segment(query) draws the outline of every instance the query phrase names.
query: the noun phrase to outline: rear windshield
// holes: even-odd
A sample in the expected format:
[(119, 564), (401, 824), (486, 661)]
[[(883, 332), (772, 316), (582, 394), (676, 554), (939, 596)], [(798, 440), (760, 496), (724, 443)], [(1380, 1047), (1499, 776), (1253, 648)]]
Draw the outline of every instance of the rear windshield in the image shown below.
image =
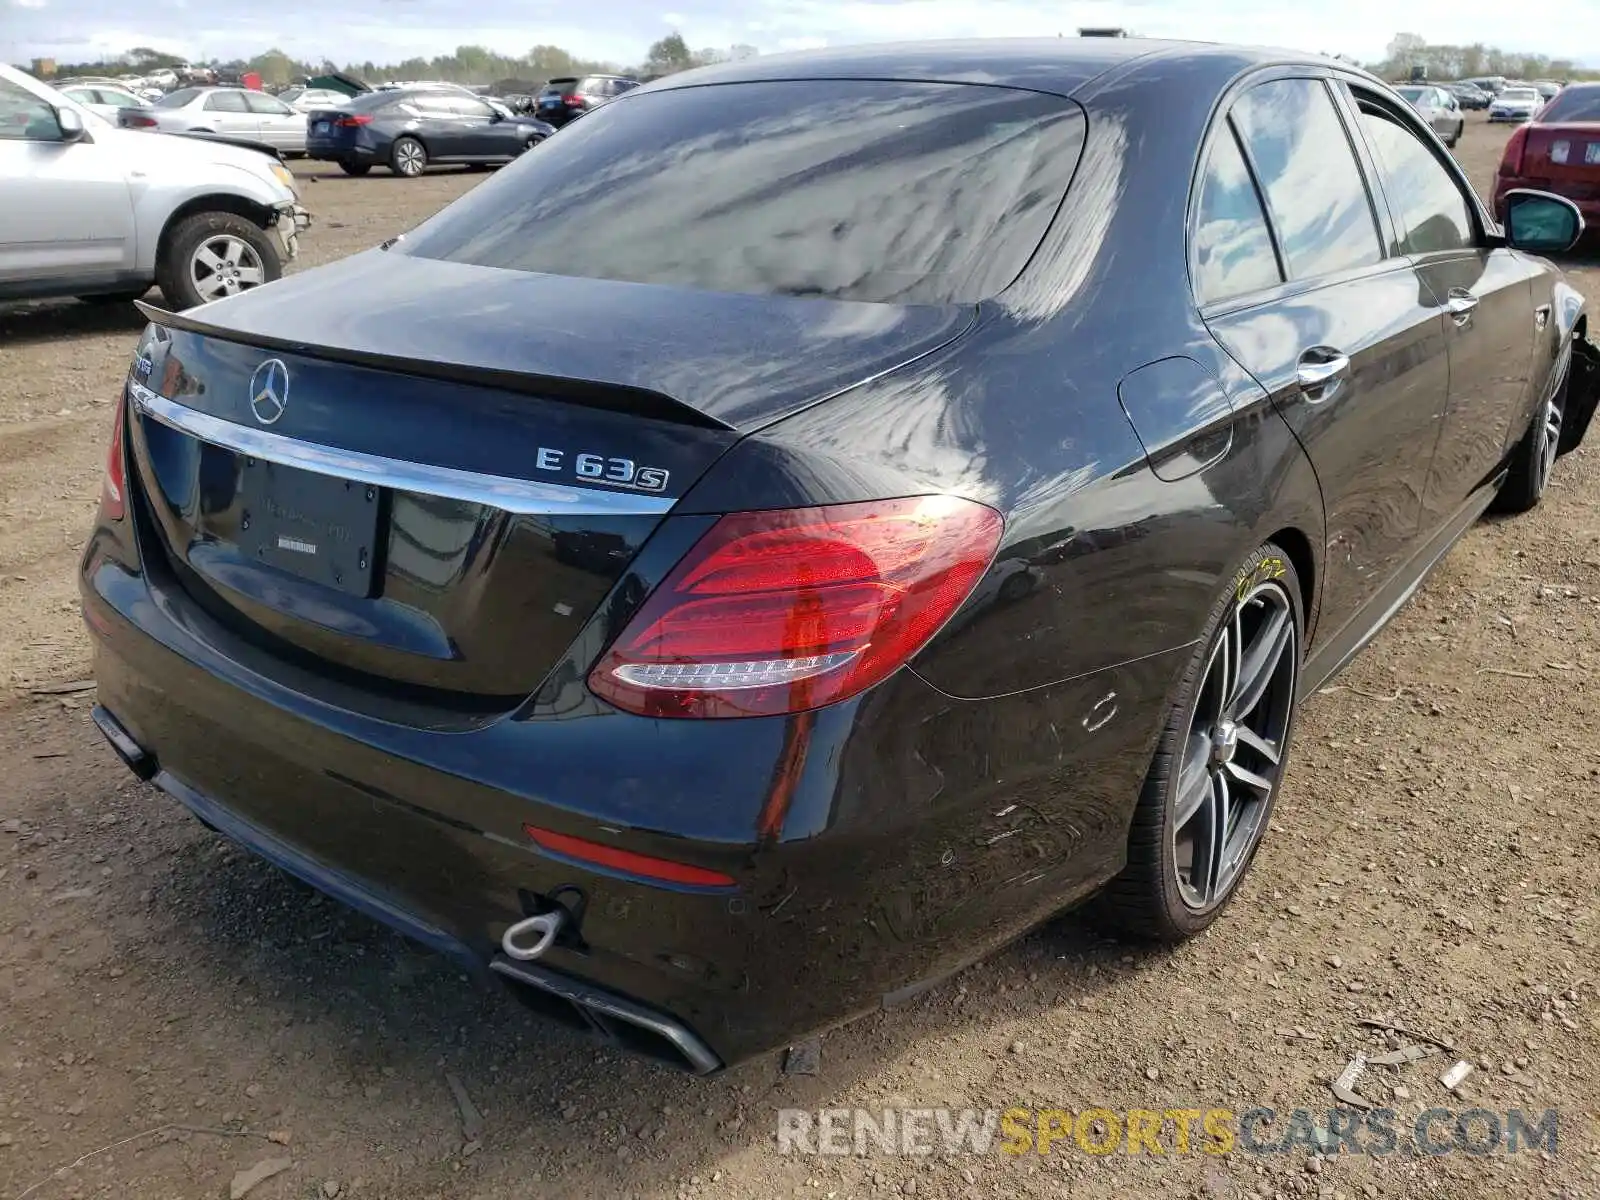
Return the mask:
[(1561, 92), (1542, 109), (1539, 118), (1540, 123), (1561, 122), (1600, 122), (1600, 86), (1569, 87)]
[(188, 88), (174, 91), (165, 95), (153, 102), (154, 107), (169, 108), (176, 108), (185, 106), (200, 94), (200, 89)]
[(1518, 101), (1535, 100), (1540, 98), (1537, 92), (1533, 89), (1503, 89), (1498, 98), (1504, 101)]
[(601, 107), (422, 226), (397, 249), (421, 257), (534, 272), (736, 292), (898, 303), (969, 303), (995, 295), (1021, 272), (1062, 200), (1083, 144), (1082, 110), (1060, 98), (1000, 87), (867, 81), (784, 81), (693, 87), (638, 95)]
[(1403, 87), (1398, 90), (1398, 94), (1409, 102), (1414, 103), (1424, 98), (1430, 94), (1428, 89), (1413, 87)]
[(576, 90), (578, 81), (576, 78), (551, 79), (542, 90), (542, 94), (561, 94)]
[(372, 112), (406, 99), (415, 94), (397, 91), (372, 91), (350, 98), (329, 98), (336, 107), (357, 112)]

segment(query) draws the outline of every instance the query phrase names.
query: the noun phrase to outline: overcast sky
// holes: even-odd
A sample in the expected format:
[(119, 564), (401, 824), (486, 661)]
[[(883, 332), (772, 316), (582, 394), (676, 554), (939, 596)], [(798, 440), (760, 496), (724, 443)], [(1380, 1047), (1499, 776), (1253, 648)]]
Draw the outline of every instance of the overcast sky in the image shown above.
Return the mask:
[(475, 43), (517, 54), (538, 43), (559, 45), (580, 56), (636, 64), (653, 40), (678, 29), (693, 48), (751, 43), (764, 52), (824, 45), (913, 38), (1071, 34), (1079, 25), (1120, 25), (1144, 35), (1271, 44), (1379, 60), (1391, 36), (1403, 28), (1433, 42), (1479, 42), (1517, 50), (1567, 55), (1600, 65), (1600, 0), (1571, 0), (1551, 10), (1559, 19), (1529, 21), (1530, 6), (1475, 0), (1345, 0), (1324, 9), (1332, 19), (1317, 19), (1310, 0), (960, 0), (604, 0), (578, 5), (518, 0), (183, 0), (0, 0), (0, 58), (13, 62), (44, 55), (77, 62), (146, 45), (196, 59), (247, 57), (274, 45), (302, 59), (391, 62)]

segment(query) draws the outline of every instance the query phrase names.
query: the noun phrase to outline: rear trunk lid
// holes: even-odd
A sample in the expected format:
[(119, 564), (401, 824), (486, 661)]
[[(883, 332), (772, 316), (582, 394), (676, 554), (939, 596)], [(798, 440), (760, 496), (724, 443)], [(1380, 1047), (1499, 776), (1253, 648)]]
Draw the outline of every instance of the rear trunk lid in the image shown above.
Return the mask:
[(1535, 124), (1528, 127), (1522, 155), (1521, 176), (1531, 181), (1544, 181), (1559, 185), (1559, 193), (1575, 199), (1600, 199), (1600, 122), (1574, 122), (1555, 124)]
[(712, 294), (450, 264), (375, 252), (180, 316), (156, 313), (130, 380), (129, 449), (147, 558), (213, 620), (295, 671), (450, 709), (505, 711), (536, 690), (670, 507), (743, 433), (951, 341), (972, 320), (969, 308), (919, 308)]

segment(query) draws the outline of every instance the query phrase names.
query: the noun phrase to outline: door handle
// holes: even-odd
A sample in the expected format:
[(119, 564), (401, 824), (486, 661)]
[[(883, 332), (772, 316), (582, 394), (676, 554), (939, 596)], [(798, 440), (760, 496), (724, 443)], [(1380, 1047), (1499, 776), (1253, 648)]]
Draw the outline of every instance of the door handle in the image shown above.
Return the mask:
[(1350, 368), (1350, 360), (1348, 356), (1330, 347), (1313, 347), (1302, 354), (1297, 364), (1296, 377), (1299, 387), (1309, 400), (1319, 402), (1330, 397)]
[(1465, 325), (1470, 319), (1472, 313), (1479, 303), (1479, 298), (1464, 289), (1452, 288), (1448, 293), (1445, 307), (1458, 326)]

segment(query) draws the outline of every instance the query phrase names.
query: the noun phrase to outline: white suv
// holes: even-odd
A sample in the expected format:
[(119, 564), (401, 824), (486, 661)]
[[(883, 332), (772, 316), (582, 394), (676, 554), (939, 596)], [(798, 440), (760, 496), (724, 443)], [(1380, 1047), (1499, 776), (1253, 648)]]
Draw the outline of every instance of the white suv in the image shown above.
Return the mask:
[(0, 300), (68, 296), (112, 301), (136, 298), (158, 283), (170, 309), (181, 310), (271, 282), (297, 251), (297, 237), (311, 219), (298, 200), (293, 176), (272, 153), (224, 144), (213, 138), (150, 134), (119, 129), (74, 101), (21, 72), (0, 64)]

